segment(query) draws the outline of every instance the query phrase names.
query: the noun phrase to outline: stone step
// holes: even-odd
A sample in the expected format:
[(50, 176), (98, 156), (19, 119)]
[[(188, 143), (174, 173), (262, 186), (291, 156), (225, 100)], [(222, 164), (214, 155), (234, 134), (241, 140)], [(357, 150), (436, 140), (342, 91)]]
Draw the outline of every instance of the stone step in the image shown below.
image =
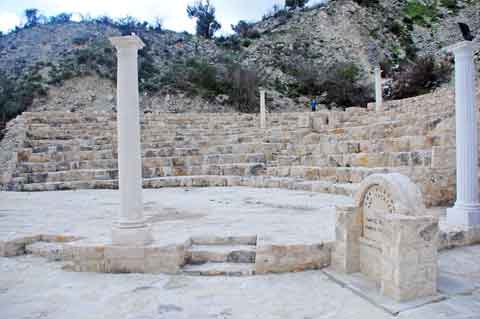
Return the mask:
[(380, 167), (376, 168), (356, 167), (329, 167), (307, 166), (298, 166), (287, 166), (267, 167), (266, 175), (269, 176), (297, 177), (306, 180), (316, 181), (320, 180), (324, 181), (328, 181), (336, 183), (358, 183), (371, 174), (380, 173), (389, 173), (393, 168), (384, 168)]
[(226, 236), (228, 237), (222, 236), (195, 236), (191, 238), (192, 245), (202, 246), (250, 246), (255, 247), (257, 240), (257, 235), (249, 235), (247, 236)]
[[(239, 186), (266, 188), (279, 188), (308, 191), (322, 193), (327, 193), (350, 196), (353, 195), (358, 187), (359, 183), (334, 183), (330, 181), (306, 181), (301, 179), (288, 177), (256, 176), (214, 176), (203, 175), (199, 176), (175, 176), (143, 179), (143, 188), (150, 188), (181, 187), (216, 187)], [(65, 190), (88, 189), (118, 189), (118, 180), (93, 180), (62, 182), (28, 183), (19, 180), (15, 182), (18, 186), (15, 191), (46, 191)], [(198, 240), (195, 244), (203, 245), (208, 244), (220, 244), (224, 240), (220, 238), (215, 242), (208, 242)], [(230, 244), (244, 244), (241, 242), (226, 242)]]
[[(143, 178), (150, 178), (172, 176), (216, 175), (221, 176), (227, 175), (242, 176), (256, 176), (265, 174), (265, 164), (252, 162), (246, 163), (217, 164), (195, 165), (163, 166), (156, 166), (163, 163), (154, 163), (145, 161), (143, 167)], [(17, 176), (24, 179), (27, 184), (33, 183), (56, 182), (87, 181), (118, 179), (118, 169), (70, 169), (72, 170), (54, 171), (44, 171), (28, 173), (21, 173)]]
[(250, 276), (255, 274), (255, 264), (249, 263), (214, 263), (212, 262), (199, 265), (187, 265), (183, 267), (183, 273), (190, 275), (201, 276)]
[(66, 251), (63, 243), (55, 242), (48, 242), (38, 241), (31, 244), (25, 245), (25, 250), (26, 254), (30, 254), (35, 256), (47, 258), (50, 261), (56, 261), (65, 260), (67, 256), (66, 255)]
[(32, 183), (40, 183), (63, 182), (84, 181), (107, 180), (118, 179), (118, 170), (116, 169), (109, 170), (103, 169), (79, 169), (77, 170), (69, 170), (56, 172), (34, 173), (28, 173), (20, 174), (20, 177), (24, 177), (27, 184)]
[[(193, 156), (197, 155), (204, 156), (208, 155), (237, 154), (242, 154), (269, 153), (279, 151), (285, 147), (285, 143), (265, 143), (261, 141), (245, 143), (225, 143), (225, 141), (202, 143), (195, 141), (190, 141), (186, 143), (162, 142), (142, 143), (141, 147), (143, 157), (186, 156)], [(107, 144), (97, 145), (74, 143), (70, 143), (70, 145), (60, 144), (55, 141), (46, 140), (40, 143), (36, 141), (29, 143), (29, 147), (25, 147), (19, 151), (21, 161), (29, 161), (29, 157), (35, 158), (34, 162), (44, 162), (52, 160), (58, 161), (72, 159), (80, 160), (84, 157), (91, 159), (98, 157), (102, 159), (116, 157), (117, 149), (115, 144)], [(101, 154), (106, 154), (102, 157)]]
[(308, 154), (274, 154), (272, 159), (279, 162), (283, 166), (297, 165), (298, 166), (305, 162), (309, 162), (318, 166), (343, 167), (369, 167), (367, 168), (383, 167), (430, 166), (432, 161), (432, 149), (420, 149), (412, 152), (376, 152), (354, 153), (326, 153), (322, 154), (315, 151)]
[(144, 162), (143, 169), (143, 175), (145, 178), (149, 178), (169, 176), (186, 176), (205, 175), (222, 176), (226, 175), (243, 176), (255, 176), (264, 175), (266, 167), (264, 163), (257, 163), (253, 162), (245, 163), (217, 164), (193, 165), (163, 166), (157, 166), (157, 163), (148, 162)]
[(322, 193), (326, 193), (339, 195), (352, 196), (356, 193), (361, 183), (335, 183), (327, 181), (302, 181), (300, 182), (295, 182), (290, 189)]
[[(254, 163), (264, 163), (266, 160), (264, 153), (245, 153), (241, 154), (221, 154), (199, 155), (152, 157), (144, 157), (143, 160), (144, 167), (148, 169), (154, 169), (160, 167), (179, 166), (207, 165), (245, 163), (243, 164)], [(97, 159), (94, 157), (91, 159), (83, 155), (79, 155), (83, 160), (78, 158), (69, 160), (54, 161), (56, 160), (37, 162), (23, 161), (19, 163), (17, 167), (19, 173), (39, 173), (54, 172), (83, 169), (114, 169), (118, 168), (117, 159)], [(149, 154), (152, 155), (162, 155), (160, 154)]]
[(209, 262), (217, 262), (240, 263), (254, 263), (256, 254), (256, 246), (250, 245), (194, 245), (187, 250), (188, 260), (187, 264), (201, 264)]

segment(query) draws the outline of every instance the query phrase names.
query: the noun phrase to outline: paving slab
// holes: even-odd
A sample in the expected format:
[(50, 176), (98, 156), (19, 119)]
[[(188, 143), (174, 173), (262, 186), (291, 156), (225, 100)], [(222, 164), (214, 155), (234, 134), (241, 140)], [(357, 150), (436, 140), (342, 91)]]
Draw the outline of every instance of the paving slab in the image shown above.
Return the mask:
[(31, 256), (22, 256), (13, 258), (0, 258), (0, 313), (2, 318), (83, 319), (163, 319), (251, 319), (264, 318), (287, 319), (297, 318), (302, 319), (391, 319), (390, 315), (372, 305), (348, 290), (331, 281), (319, 271), (247, 277), (202, 277), (178, 275), (114, 274), (80, 273), (61, 270), (61, 263), (48, 262), (43, 258)]
[[(143, 190), (145, 215), (152, 228), (155, 241), (164, 245), (183, 243), (191, 237), (200, 236), (250, 236), (261, 235), (262, 243), (303, 244), (313, 244), (334, 240), (334, 225), (335, 205), (351, 203), (351, 198), (344, 196), (278, 189), (261, 189), (242, 187), (220, 188), (179, 188), (147, 189)], [(115, 190), (79, 190), (75, 191), (31, 193), (0, 192), (0, 240), (8, 240), (34, 234), (67, 234), (86, 238), (87, 242), (110, 243), (110, 233), (119, 211), (119, 192)]]

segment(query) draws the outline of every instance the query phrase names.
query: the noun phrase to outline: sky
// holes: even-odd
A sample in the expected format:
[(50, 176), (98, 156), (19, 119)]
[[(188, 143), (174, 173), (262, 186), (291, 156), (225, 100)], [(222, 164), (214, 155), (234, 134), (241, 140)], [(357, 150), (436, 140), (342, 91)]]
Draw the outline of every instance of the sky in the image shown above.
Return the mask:
[[(105, 15), (115, 18), (123, 17), (130, 15), (140, 20), (153, 22), (159, 17), (164, 28), (177, 31), (186, 31), (194, 34), (195, 28), (195, 21), (188, 18), (186, 12), (187, 5), (192, 4), (195, 0), (67, 0), (0, 0), (0, 31), (7, 32), (24, 22), (23, 14), (25, 9), (30, 8), (39, 9), (41, 14), (48, 16), (56, 15), (63, 12), (74, 13), (74, 19), (80, 15), (89, 15), (93, 17)], [(230, 24), (235, 24), (240, 20), (257, 21), (276, 4), (283, 5), (285, 0), (211, 0), (217, 11), (217, 19), (223, 25), (218, 34), (232, 33)], [(310, 0), (310, 5), (325, 1), (323, 0)]]

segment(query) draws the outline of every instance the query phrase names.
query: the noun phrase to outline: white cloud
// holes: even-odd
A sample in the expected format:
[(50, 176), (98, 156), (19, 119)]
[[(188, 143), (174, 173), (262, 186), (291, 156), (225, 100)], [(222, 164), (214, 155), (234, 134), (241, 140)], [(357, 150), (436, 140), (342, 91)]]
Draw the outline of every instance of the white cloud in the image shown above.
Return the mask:
[(17, 15), (13, 13), (5, 12), (0, 12), (0, 31), (5, 32), (7, 32), (15, 28), (15, 26), (19, 25), (20, 23), (20, 17)]

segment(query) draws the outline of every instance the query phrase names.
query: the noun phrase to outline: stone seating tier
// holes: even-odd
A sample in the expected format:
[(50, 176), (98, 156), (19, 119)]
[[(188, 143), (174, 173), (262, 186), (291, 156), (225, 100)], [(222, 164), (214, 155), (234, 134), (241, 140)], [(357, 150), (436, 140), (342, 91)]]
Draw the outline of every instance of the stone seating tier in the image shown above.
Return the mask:
[[(159, 187), (164, 185), (181, 186), (184, 182), (208, 186), (231, 185), (225, 181), (237, 176), (245, 186), (273, 187), (278, 184), (288, 188), (350, 194), (364, 178), (375, 173), (399, 172), (408, 176), (424, 191), (427, 206), (450, 203), (455, 195), (455, 139), (452, 96), (447, 94), (444, 103), (438, 103), (438, 93), (406, 100), (387, 102), (383, 112), (373, 112), (359, 108), (351, 108), (346, 111), (322, 111), (314, 113), (268, 113), (266, 130), (260, 128), (258, 115), (229, 113), (215, 114), (179, 114), (147, 113), (141, 120), (144, 187)], [(25, 136), (18, 139), (15, 164), (10, 167), (11, 173), (3, 181), (4, 188), (12, 190), (38, 190), (92, 188), (115, 188), (118, 173), (117, 154), (116, 113), (102, 112), (86, 114), (63, 112), (26, 113), (22, 114)]]

